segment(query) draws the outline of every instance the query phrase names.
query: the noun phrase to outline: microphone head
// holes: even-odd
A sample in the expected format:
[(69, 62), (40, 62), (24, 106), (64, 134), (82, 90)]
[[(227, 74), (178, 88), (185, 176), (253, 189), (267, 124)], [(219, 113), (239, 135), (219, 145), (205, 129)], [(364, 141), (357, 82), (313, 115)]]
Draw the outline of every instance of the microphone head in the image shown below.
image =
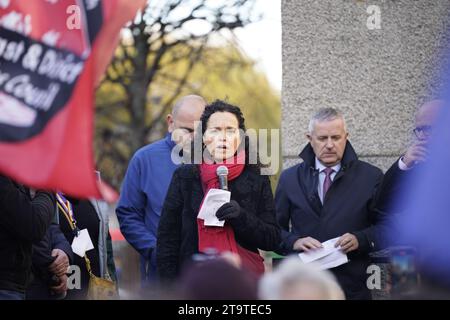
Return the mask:
[(228, 174), (228, 169), (227, 167), (222, 165), (223, 166), (219, 166), (216, 170), (217, 177), (218, 176), (227, 176)]

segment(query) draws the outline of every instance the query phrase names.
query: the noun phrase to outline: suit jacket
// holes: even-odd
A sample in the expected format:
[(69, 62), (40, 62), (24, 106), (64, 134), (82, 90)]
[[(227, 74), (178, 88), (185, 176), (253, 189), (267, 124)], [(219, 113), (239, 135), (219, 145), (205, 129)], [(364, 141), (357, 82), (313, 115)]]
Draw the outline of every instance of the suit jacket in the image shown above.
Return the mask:
[(351, 145), (348, 141), (341, 162), (341, 169), (336, 175), (322, 203), (318, 195), (319, 172), (315, 168), (315, 155), (310, 144), (306, 146), (299, 156), (305, 161), (286, 170), (281, 175), (275, 197), (277, 213), (277, 219), (282, 229), (282, 242), (278, 251), (282, 254), (289, 254), (294, 252), (293, 245), (297, 239), (310, 236), (321, 242), (340, 236), (346, 233), (352, 233), (358, 238), (359, 248), (355, 251), (348, 254), (349, 262), (331, 270), (336, 276), (348, 299), (370, 299), (370, 294), (366, 285), (367, 276), (366, 271), (370, 263), (368, 253), (376, 248), (379, 241), (378, 225), (383, 220), (382, 214), (374, 209), (374, 196), (383, 176), (381, 170), (369, 164), (359, 160)]
[(403, 219), (408, 219), (408, 214), (404, 205), (408, 202), (401, 199), (409, 196), (404, 191), (406, 186), (409, 184), (417, 183), (416, 174), (423, 168), (423, 164), (419, 164), (408, 170), (401, 170), (398, 164), (399, 160), (396, 160), (386, 172), (379, 189), (376, 200), (376, 209), (384, 213), (388, 220), (386, 227), (383, 231), (382, 246), (384, 248), (392, 246), (404, 246), (408, 244), (398, 239), (398, 228), (401, 227)]

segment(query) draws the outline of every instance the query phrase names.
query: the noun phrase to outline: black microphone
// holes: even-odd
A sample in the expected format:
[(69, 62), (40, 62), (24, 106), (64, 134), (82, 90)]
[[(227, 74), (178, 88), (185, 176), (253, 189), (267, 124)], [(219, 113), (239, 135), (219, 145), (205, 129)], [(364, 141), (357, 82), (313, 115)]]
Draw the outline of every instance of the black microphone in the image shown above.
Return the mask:
[(217, 168), (216, 173), (218, 177), (219, 181), (220, 189), (224, 190), (228, 190), (228, 169), (227, 167), (222, 165)]

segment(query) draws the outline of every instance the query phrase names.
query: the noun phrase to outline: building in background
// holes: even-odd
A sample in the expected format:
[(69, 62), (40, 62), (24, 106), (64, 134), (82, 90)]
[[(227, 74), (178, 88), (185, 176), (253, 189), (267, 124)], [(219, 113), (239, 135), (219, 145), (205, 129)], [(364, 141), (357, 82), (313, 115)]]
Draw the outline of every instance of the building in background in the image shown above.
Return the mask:
[(436, 95), (441, 85), (441, 81), (435, 72), (444, 61), (439, 55), (449, 38), (447, 31), (450, 3), (446, 0), (322, 0), (318, 1), (302, 0), (282, 0), (282, 45), (283, 67), (282, 102), (282, 142), (284, 169), (299, 161), (298, 153), (306, 142), (304, 136), (310, 115), (319, 107), (333, 107), (341, 109), (347, 119), (351, 142), (363, 160), (386, 170), (404, 150), (409, 140), (413, 123), (413, 114), (418, 106)]

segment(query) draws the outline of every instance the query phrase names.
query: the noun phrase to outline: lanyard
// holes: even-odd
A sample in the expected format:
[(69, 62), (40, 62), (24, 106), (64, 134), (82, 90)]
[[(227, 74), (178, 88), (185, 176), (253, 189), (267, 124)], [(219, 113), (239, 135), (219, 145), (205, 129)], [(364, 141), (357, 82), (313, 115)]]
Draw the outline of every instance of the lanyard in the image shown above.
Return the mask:
[[(58, 192), (56, 195), (58, 208), (62, 211), (68, 222), (73, 232), (74, 237), (77, 237), (79, 235), (80, 231), (76, 224), (76, 221), (73, 214), (73, 208), (71, 203), (64, 197), (62, 193)], [(87, 270), (91, 277), (95, 276), (92, 271), (90, 261), (86, 253), (84, 257), (85, 261)]]
[(60, 209), (66, 218), (72, 230), (75, 237), (79, 235), (80, 230), (78, 228), (76, 224), (76, 220), (74, 219), (73, 210), (72, 204), (64, 197), (62, 193), (58, 192), (56, 195), (58, 208)]

